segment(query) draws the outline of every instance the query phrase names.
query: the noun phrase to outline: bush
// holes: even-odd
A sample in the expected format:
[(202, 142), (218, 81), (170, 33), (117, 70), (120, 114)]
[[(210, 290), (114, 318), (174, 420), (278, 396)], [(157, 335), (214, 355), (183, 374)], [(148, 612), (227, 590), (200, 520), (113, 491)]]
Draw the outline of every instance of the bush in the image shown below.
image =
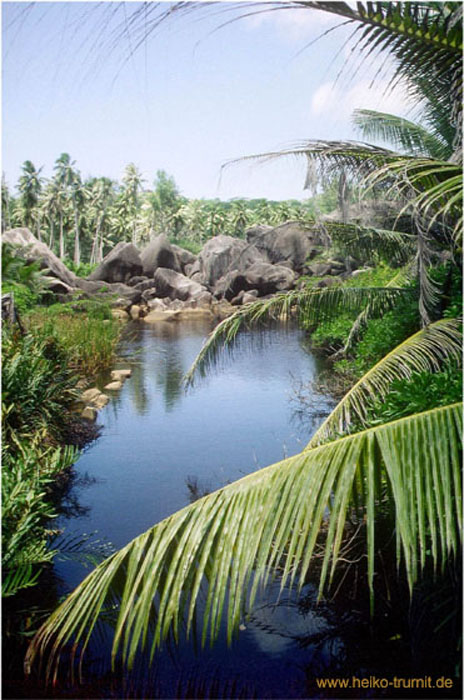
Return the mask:
[(408, 379), (393, 381), (389, 394), (380, 402), (376, 402), (369, 413), (369, 425), (383, 424), (412, 414), (426, 411), (433, 408), (459, 402), (462, 398), (462, 370), (449, 366), (443, 372), (432, 374), (427, 372), (415, 373)]
[(68, 448), (44, 448), (41, 444), (41, 437), (39, 433), (31, 444), (24, 440), (15, 440), (15, 455), (4, 445), (2, 460), (2, 597), (15, 595), (19, 590), (35, 585), (40, 574), (42, 565), (52, 560), (54, 553), (48, 545), (50, 531), (46, 529), (46, 522), (56, 516), (56, 511), (47, 496), (47, 491), (57, 474), (70, 467), (76, 456), (76, 452)]
[(3, 340), (2, 391), (3, 430), (4, 440), (10, 441), (15, 436), (30, 435), (37, 431), (44, 431), (53, 439), (59, 439), (65, 413), (75, 400), (76, 394), (75, 389), (76, 379), (68, 367), (66, 353), (56, 339), (45, 331), (34, 335), (28, 334), (24, 336), (6, 331)]
[(75, 264), (71, 259), (67, 259), (64, 261), (69, 270), (75, 274), (79, 277), (84, 278), (88, 277), (97, 267), (97, 264), (83, 263)]

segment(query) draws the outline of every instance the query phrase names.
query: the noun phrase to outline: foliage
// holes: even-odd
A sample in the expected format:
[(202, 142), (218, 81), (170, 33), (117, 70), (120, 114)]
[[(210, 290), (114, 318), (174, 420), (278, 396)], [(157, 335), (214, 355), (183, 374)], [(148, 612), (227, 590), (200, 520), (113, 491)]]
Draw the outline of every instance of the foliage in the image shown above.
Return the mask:
[(2, 293), (13, 292), (15, 305), (20, 312), (24, 312), (32, 307), (47, 296), (46, 281), (45, 283), (44, 274), (40, 269), (40, 262), (36, 261), (29, 263), (17, 253), (14, 247), (6, 243), (2, 243)]
[(75, 458), (75, 451), (57, 446), (67, 425), (68, 413), (76, 397), (76, 379), (67, 367), (66, 354), (54, 338), (46, 333), (19, 335), (6, 330), (3, 339), (2, 390), (2, 549), (3, 595), (13, 596), (18, 590), (32, 586), (36, 583), (41, 571), (40, 565), (53, 559), (53, 552), (49, 550), (46, 523), (55, 513), (47, 492), (54, 478), (69, 467)]
[(45, 431), (47, 435), (57, 439), (64, 421), (64, 413), (70, 408), (76, 397), (75, 387), (77, 379), (73, 375), (67, 364), (67, 356), (63, 348), (50, 333), (46, 331), (22, 336), (6, 331), (3, 338), (2, 390), (3, 437), (9, 445), (14, 436), (32, 435), (38, 431)]
[(37, 309), (25, 319), (30, 328), (38, 328), (55, 339), (63, 349), (68, 366), (78, 375), (92, 377), (101, 370), (111, 365), (119, 335), (119, 326), (111, 317), (108, 311), (108, 307), (97, 302), (87, 302), (82, 303), (76, 302), (64, 305), (54, 305), (48, 309)]
[(367, 418), (368, 425), (381, 424), (398, 419), (411, 414), (423, 412), (431, 408), (460, 402), (462, 398), (462, 391), (463, 381), (462, 370), (452, 365), (441, 372), (434, 374), (427, 372), (415, 372), (408, 379), (396, 380), (391, 384), (389, 391), (382, 401), (377, 400), (368, 411)]
[(75, 273), (78, 277), (85, 278), (87, 277), (96, 269), (97, 265), (96, 263), (84, 263), (82, 262), (77, 265), (71, 260), (64, 260), (65, 263), (69, 270)]
[(54, 553), (48, 546), (49, 532), (45, 526), (50, 519), (56, 516), (56, 511), (47, 495), (47, 491), (58, 474), (69, 468), (75, 459), (75, 451), (71, 449), (45, 447), (42, 443), (42, 436), (39, 431), (31, 441), (24, 439), (14, 439), (14, 452), (4, 445), (2, 459), (2, 596), (12, 596), (22, 589), (35, 585), (40, 575), (41, 570), (40, 566), (52, 560)]
[(369, 365), (369, 369), (347, 393), (312, 437), (308, 448), (314, 447), (326, 440), (346, 433), (352, 424), (360, 430), (368, 424), (367, 412), (374, 402), (384, 398), (389, 393), (392, 382), (404, 378), (408, 379), (416, 372), (437, 372), (450, 360), (459, 363), (461, 359), (462, 347), (462, 336), (461, 321), (454, 319), (444, 320), (442, 319), (409, 337), (387, 353), (373, 366)]

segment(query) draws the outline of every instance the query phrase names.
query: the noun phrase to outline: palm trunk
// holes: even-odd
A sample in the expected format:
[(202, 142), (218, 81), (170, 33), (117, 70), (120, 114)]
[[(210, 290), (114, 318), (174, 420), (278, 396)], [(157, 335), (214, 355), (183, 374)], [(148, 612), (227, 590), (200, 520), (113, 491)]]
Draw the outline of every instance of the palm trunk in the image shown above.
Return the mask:
[(50, 219), (50, 228), (49, 243), (49, 247), (52, 251), (53, 250), (54, 242), (54, 226), (53, 219)]
[(74, 253), (74, 264), (79, 266), (81, 257), (80, 248), (80, 237), (78, 221), (78, 213), (76, 203), (74, 197), (73, 199), (74, 207), (75, 229)]
[(61, 211), (60, 214), (60, 227), (59, 248), (59, 256), (61, 260), (64, 260), (65, 256), (64, 234), (63, 225), (63, 216)]
[(38, 212), (36, 220), (37, 238), (40, 242), (42, 241), (41, 234), (40, 219), (40, 215)]

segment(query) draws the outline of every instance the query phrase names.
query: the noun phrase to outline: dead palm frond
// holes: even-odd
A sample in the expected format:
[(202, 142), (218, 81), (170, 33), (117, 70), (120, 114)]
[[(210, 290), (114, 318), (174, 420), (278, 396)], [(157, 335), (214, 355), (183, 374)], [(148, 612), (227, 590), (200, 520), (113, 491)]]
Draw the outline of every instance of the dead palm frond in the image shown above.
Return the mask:
[(64, 649), (72, 643), (72, 655), (84, 652), (101, 613), (109, 608), (118, 608), (118, 618), (114, 632), (112, 658), (131, 668), (136, 654), (149, 646), (151, 657), (170, 633), (177, 639), (181, 625), (185, 624), (187, 634), (201, 617), (203, 642), (216, 639), (224, 616), (230, 641), (243, 615), (252, 607), (257, 592), (279, 568), (281, 586), (305, 583), (322, 526), (326, 523), (319, 583), (320, 594), (333, 577), (348, 518), (365, 519), (368, 582), (373, 595), (375, 555), (380, 543), (376, 541), (375, 509), (381, 502), (393, 515), (397, 537), (397, 559), (403, 563), (411, 589), (429, 557), (437, 568), (458, 551), (461, 525), (460, 478), (461, 411), (459, 405), (451, 405), (418, 414), (339, 439), (307, 451), (249, 475), (189, 505), (142, 534), (97, 567), (57, 609), (39, 631), (29, 648), (26, 663), (29, 668), (37, 655), (48, 654), (47, 677), (55, 676)]

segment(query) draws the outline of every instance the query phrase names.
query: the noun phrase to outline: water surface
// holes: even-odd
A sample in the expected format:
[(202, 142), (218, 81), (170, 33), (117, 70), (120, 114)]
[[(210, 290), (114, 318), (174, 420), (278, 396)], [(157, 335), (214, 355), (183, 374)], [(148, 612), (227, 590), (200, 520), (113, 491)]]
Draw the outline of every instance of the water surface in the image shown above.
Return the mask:
[[(221, 357), (218, 365), (186, 392), (181, 380), (197, 353), (210, 327), (209, 322), (197, 320), (183, 323), (131, 324), (121, 350), (123, 357), (118, 366), (132, 367), (132, 376), (98, 416), (103, 426), (101, 437), (87, 449), (75, 466), (79, 478), (73, 492), (79, 503), (81, 516), (66, 521), (67, 536), (96, 532), (98, 538), (119, 547), (189, 502), (193, 491), (211, 491), (260, 468), (301, 451), (331, 406), (333, 401), (310, 389), (303, 413), (295, 395), (302, 382), (308, 388), (321, 369), (321, 363), (311, 353), (302, 331), (281, 327), (259, 333), (244, 333), (231, 358), (227, 353)], [(303, 666), (311, 654), (297, 642), (301, 637), (325, 628), (329, 624), (317, 612), (302, 614), (293, 596), (288, 596), (275, 608), (272, 596), (262, 600), (252, 621), (248, 623), (230, 650), (222, 638), (213, 650), (196, 657), (192, 645), (183, 645), (172, 657), (162, 656), (149, 683), (156, 684), (156, 697), (174, 697), (181, 692), (175, 685), (193, 678), (195, 683), (222, 683), (225, 695), (224, 685), (238, 678), (246, 696), (271, 697), (303, 697)], [(87, 572), (77, 561), (57, 561), (57, 571), (67, 586), (75, 586)], [(241, 694), (234, 688), (232, 696)]]

